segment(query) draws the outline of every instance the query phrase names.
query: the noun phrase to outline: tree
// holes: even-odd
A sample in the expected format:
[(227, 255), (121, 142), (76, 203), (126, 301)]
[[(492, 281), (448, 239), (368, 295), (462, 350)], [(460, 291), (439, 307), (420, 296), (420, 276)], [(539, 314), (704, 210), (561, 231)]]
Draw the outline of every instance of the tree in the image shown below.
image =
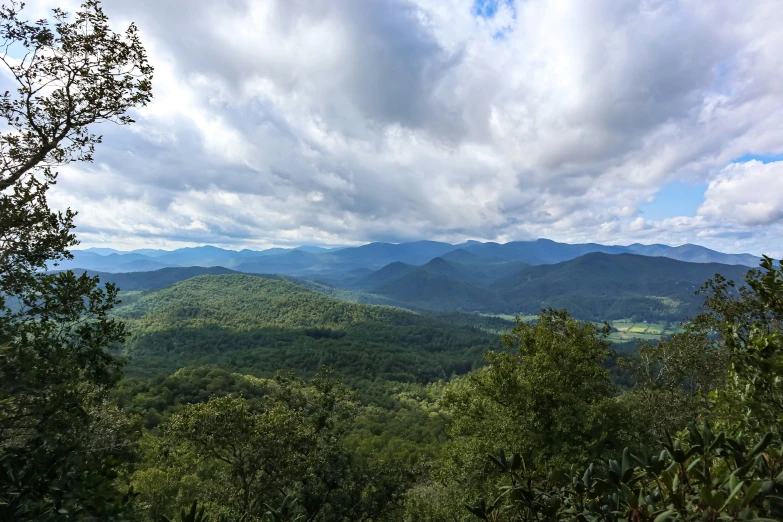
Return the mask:
[[(726, 430), (715, 432), (706, 417), (700, 427), (694, 422), (675, 436), (666, 433), (657, 451), (624, 449), (621, 459), (590, 464), (584, 472), (547, 473), (517, 452), (509, 460), (503, 452), (488, 459), (507, 479), (501, 482), (500, 495), (467, 504), (467, 510), (478, 519), (492, 521), (563, 520), (587, 520), (656, 522), (698, 520), (780, 520), (783, 516), (783, 442), (780, 431), (783, 412), (783, 266), (765, 257), (759, 270), (751, 272), (741, 288), (719, 276), (705, 285), (708, 311), (695, 321), (693, 331), (641, 356), (655, 362), (648, 366), (648, 376), (662, 375), (660, 382), (642, 382), (658, 393), (648, 398), (664, 402), (661, 406), (648, 408), (647, 415), (663, 416), (648, 422), (671, 427), (673, 420), (667, 408), (689, 411), (695, 416), (715, 416)], [(682, 395), (702, 386), (710, 392), (710, 404), (682, 406)], [(711, 372), (709, 361), (715, 355), (721, 360), (716, 374)]]
[(489, 459), (506, 478), (499, 494), (491, 499), (484, 498), (464, 506), (476, 519), (495, 522), (523, 522), (542, 520), (624, 522), (664, 522), (752, 520), (780, 520), (783, 515), (783, 443), (770, 432), (749, 438), (742, 435), (732, 437), (723, 432), (714, 433), (708, 422), (700, 427), (691, 423), (687, 432), (676, 438), (668, 437), (656, 452), (623, 450), (620, 460), (610, 459), (591, 465), (583, 471), (562, 474), (542, 472), (542, 468), (516, 454), (508, 458), (502, 453)]
[(610, 356), (609, 343), (605, 337), (609, 330), (571, 319), (565, 311), (550, 310), (540, 315), (534, 325), (518, 321), (511, 334), (502, 338), (506, 351), (489, 352), (486, 356), (488, 366), (470, 375), (444, 393), (443, 405), (452, 413), (453, 419), (450, 434), (456, 438), (483, 438), (486, 443), (494, 446), (507, 440), (520, 449), (533, 451), (553, 463), (563, 459), (584, 458), (590, 453), (600, 454), (601, 446), (610, 442), (611, 435), (607, 433), (604, 416), (609, 414), (615, 391), (604, 364)]
[(634, 382), (633, 388), (622, 395), (620, 399), (634, 415), (639, 432), (638, 440), (646, 443), (662, 440), (667, 432), (674, 433), (682, 429), (698, 417), (706, 418), (711, 410), (710, 394), (725, 384), (727, 365), (726, 351), (716, 347), (709, 334), (701, 329), (688, 326), (686, 330), (658, 343), (646, 343), (640, 346), (637, 352), (621, 360), (621, 366), (629, 370)]
[[(243, 398), (229, 395), (186, 407), (165, 425), (163, 444), (164, 465), (137, 471), (132, 481), (140, 486), (142, 497), (155, 497), (159, 488), (169, 488), (169, 499), (181, 496), (170, 486), (179, 477), (196, 476), (198, 484), (196, 498), (207, 506), (211, 516), (218, 514), (262, 518), (271, 506), (287, 505), (308, 521), (378, 520), (395, 509), (395, 504), (410, 482), (409, 474), (395, 465), (357, 456), (345, 447), (344, 440), (356, 414), (356, 405), (352, 394), (327, 370), (322, 370), (309, 385), (289, 375), (280, 375), (262, 386), (270, 393), (254, 405)], [(177, 506), (166, 499), (150, 498), (150, 511), (174, 510)]]
[[(53, 167), (73, 161), (92, 161), (95, 145), (101, 141), (101, 136), (91, 133), (90, 125), (105, 122), (128, 124), (134, 121), (128, 114), (128, 109), (146, 105), (152, 97), (151, 75), (153, 71), (139, 38), (137, 28), (132, 23), (123, 34), (113, 33), (98, 0), (87, 0), (71, 21), (61, 9), (54, 9), (52, 23), (44, 19), (34, 23), (22, 20), (19, 16), (24, 4), (14, 1), (0, 8), (0, 59), (7, 67), (16, 83), (16, 96), (7, 91), (0, 98), (0, 114), (11, 128), (0, 136), (0, 191), (13, 186), (29, 173), (41, 169), (48, 171)], [(16, 53), (24, 49), (21, 59), (13, 59), (8, 52)]]
[(260, 412), (252, 411), (246, 401), (236, 397), (226, 396), (188, 407), (181, 413), (174, 416), (166, 429), (170, 441), (176, 446), (182, 440), (197, 453), (216, 463), (225, 465), (225, 473), (218, 474), (231, 483), (231, 487), (215, 488), (224, 494), (210, 500), (216, 501), (221, 500), (235, 506), (238, 513), (253, 516), (260, 516), (264, 511), (266, 502), (271, 501), (270, 496), (276, 497), (291, 477), (304, 473), (303, 462), (299, 457), (299, 450), (312, 443), (309, 433), (298, 412), (279, 404)]
[[(5, 51), (2, 58), (18, 85), (16, 96), (6, 92), (0, 100), (0, 112), (11, 129), (0, 136), (0, 519), (50, 519), (59, 517), (71, 519), (124, 512), (132, 495), (123, 495), (112, 485), (118, 462), (127, 460), (137, 426), (108, 402), (107, 393), (120, 376), (121, 362), (111, 353), (125, 337), (124, 326), (108, 316), (118, 297), (114, 285), (99, 286), (99, 279), (69, 272), (46, 273), (50, 266), (71, 257), (68, 249), (76, 244), (72, 211), (54, 212), (47, 207), (46, 193), (57, 178), (50, 168), (75, 160), (89, 160), (100, 137), (90, 133), (89, 126), (102, 121), (131, 122), (126, 110), (149, 101), (151, 71), (133, 25), (124, 36), (113, 34), (97, 1), (87, 1), (71, 23), (63, 11), (55, 10), (53, 25), (44, 20), (32, 24), (18, 18), (23, 4), (13, 3), (0, 9), (0, 33)], [(9, 50), (22, 51), (21, 60), (11, 60)]]
[[(572, 319), (565, 311), (549, 310), (542, 313), (533, 325), (518, 320), (511, 334), (503, 337), (504, 351), (490, 352), (486, 355), (488, 366), (456, 381), (443, 392), (442, 407), (453, 416), (449, 432), (452, 438), (444, 447), (442, 460), (434, 474), (437, 481), (462, 492), (463, 500), (469, 494), (490, 494), (500, 477), (485, 455), (501, 448), (513, 448), (523, 454), (534, 454), (542, 466), (552, 469), (568, 469), (572, 463), (583, 463), (623, 445), (627, 421), (615, 396), (615, 390), (605, 365), (610, 356), (607, 325), (601, 327)], [(447, 498), (456, 496), (435, 492), (427, 494)]]
[(729, 310), (720, 317), (716, 328), (720, 335), (719, 340), (728, 360), (728, 374), (725, 387), (716, 391), (712, 397), (719, 411), (719, 419), (726, 427), (753, 431), (770, 430), (780, 435), (783, 421), (783, 261), (776, 266), (771, 258), (764, 256), (759, 270), (750, 273), (746, 278), (746, 286), (742, 291), (739, 298), (732, 298), (730, 294), (713, 291), (709, 296), (716, 304), (712, 307), (720, 311)]

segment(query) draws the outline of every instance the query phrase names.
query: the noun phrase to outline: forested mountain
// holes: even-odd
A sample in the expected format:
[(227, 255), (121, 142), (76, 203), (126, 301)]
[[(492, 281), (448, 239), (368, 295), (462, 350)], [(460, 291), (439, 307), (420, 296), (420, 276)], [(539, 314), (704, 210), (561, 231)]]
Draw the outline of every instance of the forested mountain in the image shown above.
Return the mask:
[(349, 283), (351, 287), (362, 290), (368, 290), (376, 288), (391, 281), (394, 281), (416, 270), (416, 266), (396, 261), (376, 271), (368, 274)]
[(742, 266), (690, 263), (664, 258), (654, 258), (629, 254), (611, 255), (594, 253), (558, 264), (528, 267), (515, 274), (497, 280), (490, 286), (509, 308), (531, 313), (543, 307), (566, 308), (575, 316), (595, 320), (613, 319), (634, 316), (650, 320), (661, 319), (679, 321), (695, 315), (703, 299), (695, 293), (705, 281), (718, 273), (740, 282), (748, 269)]
[(559, 243), (545, 239), (541, 239), (534, 241), (516, 241), (503, 244), (488, 242), (490, 243), (471, 242), (461, 245), (462, 249), (483, 258), (494, 258), (509, 261), (517, 261), (532, 265), (549, 264), (561, 262), (594, 252), (602, 252), (612, 254), (617, 254), (627, 252), (626, 247), (616, 246), (608, 246), (591, 243), (587, 244), (573, 244)]
[(152, 270), (169, 266), (222, 266), (243, 272), (260, 273), (278, 273), (301, 276), (316, 276), (359, 269), (377, 269), (394, 262), (421, 266), (436, 257), (462, 262), (473, 260), (492, 261), (514, 261), (530, 265), (551, 264), (569, 260), (590, 253), (600, 252), (609, 254), (632, 253), (654, 257), (666, 257), (684, 261), (704, 263), (714, 262), (756, 266), (760, 258), (747, 254), (725, 254), (694, 245), (674, 247), (663, 245), (649, 245), (611, 246), (592, 243), (584, 244), (567, 244), (544, 239), (532, 241), (516, 241), (503, 244), (472, 241), (456, 245), (432, 241), (421, 241), (397, 244), (387, 243), (371, 243), (363, 246), (335, 249), (305, 246), (292, 249), (274, 248), (261, 251), (246, 250), (236, 251), (207, 246), (166, 251), (146, 249), (128, 252), (97, 248), (75, 251), (75, 259), (62, 262), (60, 268), (81, 268), (109, 272), (124, 272), (142, 270)]
[(362, 281), (380, 281), (376, 287), (364, 287), (368, 292), (388, 297), (412, 307), (434, 310), (456, 310), (529, 315), (549, 307), (569, 310), (574, 316), (591, 320), (602, 320), (636, 317), (640, 319), (679, 321), (696, 314), (701, 299), (694, 293), (706, 280), (718, 273), (739, 282), (748, 269), (740, 265), (688, 263), (661, 257), (649, 257), (630, 254), (615, 254), (592, 253), (561, 263), (532, 266), (511, 262), (482, 262), (469, 258), (469, 264), (437, 258), (424, 266), (406, 270), (396, 278), (387, 277), (389, 273), (399, 271), (399, 267), (388, 266)]
[(752, 267), (757, 267), (760, 260), (757, 256), (747, 254), (725, 254), (708, 249), (699, 245), (687, 244), (676, 247), (672, 247), (665, 245), (646, 245), (634, 244), (626, 247), (629, 252), (647, 256), (657, 256), (697, 263), (708, 263), (737, 264)]
[(232, 274), (195, 277), (166, 288), (147, 293), (133, 302), (116, 308), (115, 313), (127, 323), (132, 335), (126, 347), (131, 360), (127, 372), (139, 375), (173, 370), (186, 365), (212, 363), (258, 375), (270, 375), (279, 370), (292, 369), (310, 375), (323, 365), (332, 366), (350, 378), (372, 379), (381, 378), (400, 381), (421, 382), (466, 372), (478, 364), (482, 353), (496, 345), (498, 338), (471, 328), (457, 328), (399, 308), (355, 304), (323, 295), (288, 282), (247, 275)]
[(450, 263), (441, 258), (436, 258), (430, 262), (396, 279), (387, 281), (371, 290), (372, 293), (386, 296), (413, 306), (435, 310), (485, 310), (492, 306), (493, 293), (473, 285), (475, 279), (471, 270), (461, 265)]
[[(218, 266), (213, 267), (171, 267), (148, 271), (122, 273), (100, 272), (75, 268), (74, 273), (84, 273), (89, 276), (98, 276), (102, 284), (113, 283), (122, 291), (123, 298), (127, 301), (129, 297), (128, 292), (134, 292), (154, 290), (166, 287), (181, 281), (202, 275), (243, 274), (243, 273)], [(361, 304), (371, 304), (404, 307), (406, 304), (385, 296), (333, 286), (322, 282), (297, 278), (280, 274), (244, 274), (258, 277), (289, 282), (297, 286), (346, 301)], [(133, 300), (137, 297), (134, 293)]]

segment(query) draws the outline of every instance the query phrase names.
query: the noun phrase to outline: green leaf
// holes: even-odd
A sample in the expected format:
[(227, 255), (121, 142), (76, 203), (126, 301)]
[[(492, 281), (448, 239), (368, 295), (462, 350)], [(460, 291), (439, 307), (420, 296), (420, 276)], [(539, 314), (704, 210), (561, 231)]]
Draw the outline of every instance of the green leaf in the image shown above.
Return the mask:
[(673, 510), (668, 510), (663, 512), (656, 516), (656, 517), (653, 522), (665, 522), (673, 518), (672, 515), (673, 515), (675, 511)]

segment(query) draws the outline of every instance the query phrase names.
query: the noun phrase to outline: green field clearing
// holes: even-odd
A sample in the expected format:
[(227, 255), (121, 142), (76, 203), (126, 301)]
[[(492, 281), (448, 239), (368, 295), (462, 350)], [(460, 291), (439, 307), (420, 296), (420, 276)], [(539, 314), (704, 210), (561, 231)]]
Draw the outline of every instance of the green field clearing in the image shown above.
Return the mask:
[[(677, 324), (662, 322), (649, 323), (645, 322), (635, 322), (631, 319), (620, 319), (607, 322), (617, 331), (613, 331), (607, 338), (613, 342), (627, 342), (635, 339), (642, 340), (655, 341), (659, 340), (661, 336), (672, 335), (681, 331)], [(497, 317), (511, 321), (515, 320), (517, 316), (510, 314), (479, 314), (484, 316)], [(526, 323), (536, 319), (537, 315), (523, 315), (519, 318)], [(598, 326), (602, 326), (603, 323), (593, 322)]]
[(519, 316), (521, 320), (525, 322), (529, 322), (537, 319), (539, 317), (536, 315), (522, 315), (524, 316)]
[(497, 317), (505, 320), (512, 321), (516, 321), (516, 318), (519, 317), (522, 321), (527, 322), (533, 321), (533, 320), (537, 319), (538, 315), (524, 315), (518, 316), (514, 315), (510, 314), (490, 314), (482, 313), (478, 315), (493, 317)]
[(611, 321), (612, 326), (618, 331), (610, 334), (608, 338), (614, 342), (626, 342), (634, 339), (654, 341), (660, 339), (661, 336), (672, 335), (681, 331), (677, 325), (663, 322), (654, 323), (636, 322), (636, 323), (629, 319)]

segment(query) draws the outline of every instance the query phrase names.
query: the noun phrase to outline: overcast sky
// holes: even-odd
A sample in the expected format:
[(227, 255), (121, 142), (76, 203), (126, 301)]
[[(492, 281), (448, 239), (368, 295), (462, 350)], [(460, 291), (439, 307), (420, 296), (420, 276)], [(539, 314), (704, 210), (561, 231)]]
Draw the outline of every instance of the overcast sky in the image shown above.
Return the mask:
[[(427, 239), (456, 242), (468, 239), (504, 241), (542, 237), (571, 242), (701, 244), (724, 252), (783, 253), (783, 2), (756, 0), (594, 0), (105, 0), (105, 10), (119, 30), (134, 20), (155, 66), (154, 103), (137, 113), (133, 127), (107, 127), (94, 164), (64, 167), (52, 203), (79, 211), (77, 232), (84, 246), (172, 248), (206, 243), (232, 248), (300, 245), (334, 245)], [(74, 8), (67, 0), (28, 0), (28, 12), (37, 15), (56, 5)]]

